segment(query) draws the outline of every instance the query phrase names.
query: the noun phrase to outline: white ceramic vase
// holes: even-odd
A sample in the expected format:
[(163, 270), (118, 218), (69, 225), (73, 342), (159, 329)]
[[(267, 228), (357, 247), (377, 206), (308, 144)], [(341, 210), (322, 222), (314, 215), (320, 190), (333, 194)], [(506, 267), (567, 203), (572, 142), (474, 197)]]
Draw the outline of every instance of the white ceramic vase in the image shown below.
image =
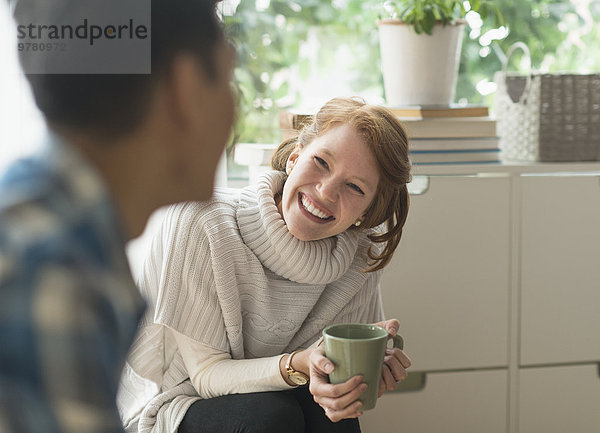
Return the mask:
[(382, 68), (386, 101), (391, 106), (418, 105), (447, 105), (454, 102), (455, 93), (465, 21), (460, 19), (453, 25), (442, 26), (440, 22), (435, 24), (432, 35), (423, 33), (417, 34), (412, 26), (404, 24), (398, 20), (389, 19), (378, 21)]

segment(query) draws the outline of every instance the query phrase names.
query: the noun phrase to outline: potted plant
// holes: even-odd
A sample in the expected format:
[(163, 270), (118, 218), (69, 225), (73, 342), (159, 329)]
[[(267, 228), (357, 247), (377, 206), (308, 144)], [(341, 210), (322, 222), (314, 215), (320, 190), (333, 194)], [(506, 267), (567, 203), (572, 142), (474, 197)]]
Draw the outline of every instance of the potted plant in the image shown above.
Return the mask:
[(448, 105), (454, 102), (454, 98), (463, 36), (466, 23), (465, 16), (471, 10), (479, 13), (483, 21), (491, 17), (496, 27), (503, 25), (503, 18), (496, 5), (492, 1), (478, 0), (399, 0), (394, 2), (386, 2), (384, 6), (389, 17), (378, 20), (383, 78), (387, 104), (392, 106), (413, 105)]

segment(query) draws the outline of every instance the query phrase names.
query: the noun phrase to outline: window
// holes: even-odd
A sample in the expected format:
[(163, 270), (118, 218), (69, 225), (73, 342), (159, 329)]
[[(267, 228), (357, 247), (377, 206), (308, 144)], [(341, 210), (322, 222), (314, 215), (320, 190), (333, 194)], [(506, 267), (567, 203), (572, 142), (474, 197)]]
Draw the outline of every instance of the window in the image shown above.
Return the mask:
[[(222, 4), (222, 15), (230, 36), (238, 50), (237, 85), (240, 103), (240, 114), (236, 129), (236, 140), (243, 142), (261, 142), (274, 143), (279, 140), (278, 111), (291, 107), (312, 112), (332, 96), (360, 95), (372, 103), (384, 103), (383, 86), (380, 69), (378, 37), (375, 19), (385, 15), (384, 0), (257, 0), (253, 1), (225, 0)], [(492, 105), (495, 88), (492, 75), (500, 69), (504, 54), (512, 43), (523, 40), (531, 50), (533, 67), (544, 72), (570, 72), (583, 73), (600, 72), (600, 0), (494, 0), (506, 20), (508, 31), (482, 27), (478, 16), (467, 17), (470, 25), (463, 40), (460, 72), (456, 95), (457, 101)], [(522, 69), (517, 59), (511, 70)]]
[[(258, 142), (275, 143), (279, 141), (278, 113), (283, 109), (294, 108), (311, 112), (333, 96), (361, 95), (372, 103), (385, 103), (379, 61), (378, 36), (375, 21), (382, 12), (384, 0), (224, 0), (219, 6), (226, 28), (238, 51), (238, 66), (235, 73), (239, 105), (239, 116), (235, 130), (234, 142)], [(494, 91), (493, 74), (500, 69), (504, 51), (515, 41), (524, 41), (531, 49), (534, 67), (542, 71), (587, 73), (600, 71), (600, 0), (495, 0), (507, 21), (508, 34), (482, 31), (474, 27), (465, 35), (456, 100), (492, 105)], [(0, 172), (9, 161), (30, 151), (38, 144), (45, 131), (44, 123), (32, 100), (29, 89), (18, 67), (14, 30), (6, 2), (0, 3)]]

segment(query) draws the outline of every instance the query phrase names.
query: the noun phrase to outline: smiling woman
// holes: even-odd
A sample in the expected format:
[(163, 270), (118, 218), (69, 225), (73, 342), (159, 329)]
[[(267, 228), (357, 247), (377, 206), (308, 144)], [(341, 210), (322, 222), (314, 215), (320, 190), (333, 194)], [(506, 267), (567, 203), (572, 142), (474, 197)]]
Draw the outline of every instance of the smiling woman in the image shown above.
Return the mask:
[[(398, 320), (384, 320), (379, 290), (380, 270), (387, 264), (399, 242), (408, 210), (407, 184), (410, 180), (407, 134), (391, 112), (353, 99), (333, 99), (323, 106), (313, 122), (296, 138), (283, 142), (274, 157), (273, 168), (252, 185), (241, 190), (219, 190), (210, 202), (181, 204), (169, 209), (154, 241), (140, 280), (140, 288), (151, 305), (128, 360), (121, 391), (133, 404), (122, 406), (126, 424), (135, 431), (135, 425), (162, 431), (197, 432), (200, 425), (205, 432), (225, 433), (234, 431), (265, 432), (328, 432), (358, 433), (358, 418), (362, 413), (359, 397), (366, 390), (358, 376), (336, 386), (327, 382), (330, 363), (316, 344), (324, 327), (339, 322), (381, 323), (393, 336), (398, 330)], [(411, 360), (399, 349), (389, 349), (378, 391), (395, 388), (397, 381), (404, 379)]]
[[(318, 153), (315, 148), (331, 157), (331, 143), (343, 143), (341, 155), (345, 157), (348, 167), (352, 167), (355, 173), (361, 173), (363, 181), (358, 184), (347, 181), (346, 186), (364, 198), (373, 191), (368, 209), (362, 214), (357, 216), (355, 227), (372, 228), (386, 223), (386, 230), (382, 233), (371, 233), (368, 238), (375, 243), (385, 243), (384, 249), (379, 256), (369, 251), (369, 258), (375, 262), (373, 270), (381, 269), (387, 264), (399, 242), (408, 212), (409, 198), (405, 185), (411, 182), (410, 163), (406, 155), (407, 149), (399, 143), (407, 143), (405, 131), (393, 114), (384, 108), (367, 104), (359, 100), (347, 98), (334, 98), (321, 108), (311, 124), (307, 125), (298, 136), (284, 141), (274, 153), (271, 163), (274, 169), (287, 172), (295, 163), (302, 150), (310, 145), (310, 149), (323, 169), (329, 170), (329, 164)], [(378, 174), (377, 181), (373, 176)], [(365, 143), (361, 147), (358, 142)], [(364, 181), (368, 177), (370, 182)], [(336, 136), (330, 137), (335, 132)]]

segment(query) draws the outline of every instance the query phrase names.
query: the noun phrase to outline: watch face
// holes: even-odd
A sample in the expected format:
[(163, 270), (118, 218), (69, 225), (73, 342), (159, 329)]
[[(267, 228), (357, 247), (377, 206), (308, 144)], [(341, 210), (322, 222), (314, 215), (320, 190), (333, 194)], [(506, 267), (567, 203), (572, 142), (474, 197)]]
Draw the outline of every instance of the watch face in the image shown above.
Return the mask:
[(288, 376), (290, 380), (291, 381), (297, 385), (304, 385), (308, 383), (308, 379), (306, 375), (302, 373), (297, 371), (292, 371), (294, 372), (288, 372)]

